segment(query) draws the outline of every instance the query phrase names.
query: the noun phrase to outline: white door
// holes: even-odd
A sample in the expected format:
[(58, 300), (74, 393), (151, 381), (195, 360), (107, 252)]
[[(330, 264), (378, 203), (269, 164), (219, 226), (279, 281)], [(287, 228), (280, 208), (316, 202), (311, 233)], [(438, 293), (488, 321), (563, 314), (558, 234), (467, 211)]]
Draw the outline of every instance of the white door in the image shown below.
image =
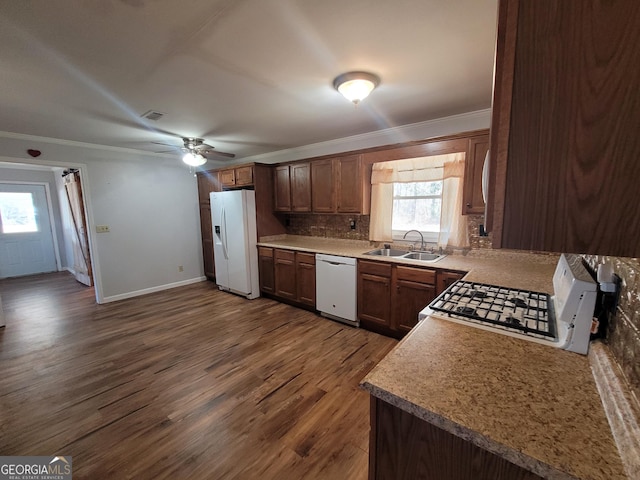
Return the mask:
[(57, 266), (47, 198), (44, 185), (17, 184), (0, 184), (0, 278), (4, 278), (39, 273), (57, 271)]

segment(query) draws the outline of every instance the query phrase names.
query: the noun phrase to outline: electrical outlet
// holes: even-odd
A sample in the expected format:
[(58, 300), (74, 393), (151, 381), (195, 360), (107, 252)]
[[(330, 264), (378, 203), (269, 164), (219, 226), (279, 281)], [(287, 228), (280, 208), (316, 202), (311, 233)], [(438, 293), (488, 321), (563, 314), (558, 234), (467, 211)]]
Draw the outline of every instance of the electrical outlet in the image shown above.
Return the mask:
[(178, 268), (178, 272), (182, 272), (184, 271), (184, 267), (181, 265), (179, 265)]
[(110, 227), (107, 225), (96, 225), (96, 232), (99, 233), (106, 233), (110, 232)]

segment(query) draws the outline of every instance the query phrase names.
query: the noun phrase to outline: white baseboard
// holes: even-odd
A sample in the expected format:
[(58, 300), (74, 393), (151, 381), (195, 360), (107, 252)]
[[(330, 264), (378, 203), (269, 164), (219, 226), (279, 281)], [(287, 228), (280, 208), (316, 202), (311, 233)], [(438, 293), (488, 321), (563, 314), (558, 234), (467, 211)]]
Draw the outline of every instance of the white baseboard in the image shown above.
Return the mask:
[(103, 298), (101, 304), (113, 302), (147, 294), (179, 287), (201, 282), (208, 279), (204, 276), (158, 286), (140, 290), (107, 297)]

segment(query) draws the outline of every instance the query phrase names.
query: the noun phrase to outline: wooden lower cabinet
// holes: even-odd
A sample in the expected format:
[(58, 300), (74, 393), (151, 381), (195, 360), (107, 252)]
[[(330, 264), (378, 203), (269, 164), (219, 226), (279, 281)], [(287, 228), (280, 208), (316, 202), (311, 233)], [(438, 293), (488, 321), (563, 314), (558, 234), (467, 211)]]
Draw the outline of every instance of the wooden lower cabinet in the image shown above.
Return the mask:
[(381, 262), (358, 260), (358, 318), (362, 327), (380, 333), (397, 337), (401, 337), (408, 333), (418, 322), (418, 313), (434, 299), (436, 294), (436, 272), (432, 269), (410, 267)]
[(200, 212), (201, 232), (203, 255), (204, 272), (206, 277), (211, 280), (215, 280), (214, 244), (212, 227), (211, 208), (207, 202), (206, 204), (200, 204)]
[(296, 265), (297, 287), (297, 301), (310, 306), (315, 307), (316, 301), (316, 282), (315, 259), (315, 254), (299, 252), (296, 252)]
[(439, 271), (437, 274), (437, 295), (438, 295), (448, 288), (451, 284), (460, 279), (465, 275), (465, 273), (450, 271)]
[(418, 322), (418, 314), (436, 297), (436, 289), (435, 285), (436, 277), (436, 272), (432, 270), (421, 269), (401, 266), (395, 266), (395, 278), (392, 302), (394, 307), (392, 329), (403, 335), (407, 334)]
[(274, 258), (274, 249), (267, 247), (258, 247), (259, 271), (260, 292), (272, 294), (275, 292), (275, 281)]
[(288, 300), (296, 300), (297, 296), (296, 270), (295, 259), (295, 252), (287, 250), (275, 249), (274, 252), (275, 278), (275, 295)]
[(297, 305), (315, 308), (316, 300), (316, 287), (315, 254), (268, 247), (258, 247), (260, 286), (261, 292)]
[(431, 480), (435, 479), (458, 480), (536, 480), (540, 477), (494, 454), (383, 401), (372, 396), (370, 418), (371, 423), (369, 453), (369, 480)]
[(391, 330), (391, 276), (392, 266), (389, 264), (359, 260), (358, 262), (357, 289), (357, 302), (358, 318), (362, 327), (385, 334), (389, 334)]

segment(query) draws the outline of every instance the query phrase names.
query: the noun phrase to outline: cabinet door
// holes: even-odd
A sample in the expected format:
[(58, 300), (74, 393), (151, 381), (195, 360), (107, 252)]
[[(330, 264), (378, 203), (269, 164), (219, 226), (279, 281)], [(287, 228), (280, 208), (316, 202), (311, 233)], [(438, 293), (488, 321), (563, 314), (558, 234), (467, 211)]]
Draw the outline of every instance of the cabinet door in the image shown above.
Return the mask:
[(465, 173), (463, 191), (463, 214), (484, 214), (485, 206), (482, 193), (482, 174), (484, 162), (489, 146), (489, 135), (487, 135), (469, 138), (469, 147), (467, 151), (465, 162)]
[(274, 167), (274, 210), (280, 212), (291, 212), (291, 198), (290, 181), (289, 166), (287, 165)]
[(337, 181), (336, 185), (337, 195), (337, 211), (340, 213), (360, 213), (362, 209), (362, 176), (360, 154), (342, 157), (336, 159), (336, 171)]
[(368, 327), (385, 333), (389, 332), (391, 325), (391, 265), (385, 263), (364, 261), (360, 260), (358, 263), (358, 286), (357, 295), (358, 317), (361, 322), (363, 327)]
[(297, 300), (301, 303), (315, 307), (316, 301), (316, 286), (315, 255), (311, 254), (297, 252), (296, 257), (297, 293)]
[(249, 165), (247, 166), (239, 167), (235, 169), (235, 182), (236, 186), (243, 186), (252, 185), (254, 181), (253, 176), (253, 166)]
[(452, 284), (456, 281), (462, 278), (464, 274), (456, 272), (439, 271), (437, 277), (437, 293), (438, 295), (448, 288)]
[(204, 271), (206, 277), (212, 280), (215, 280), (215, 266), (214, 257), (213, 236), (210, 205), (208, 203), (200, 205), (200, 215), (201, 231), (203, 255)]
[(417, 324), (419, 312), (425, 308), (435, 297), (436, 287), (432, 284), (428, 284), (405, 280), (398, 279), (395, 283), (394, 288), (394, 294), (392, 303), (394, 306), (394, 320), (392, 326), (393, 330), (397, 331), (401, 335), (405, 335)]
[(220, 184), (224, 187), (232, 187), (236, 186), (236, 178), (234, 169), (229, 169), (225, 170), (220, 170), (219, 175)]
[(260, 291), (267, 293), (275, 294), (275, 282), (274, 259), (274, 253), (272, 248), (262, 247), (258, 247), (259, 269)]
[(293, 300), (297, 300), (297, 285), (295, 259), (295, 252), (286, 250), (274, 249), (275, 267), (275, 294), (283, 298)]
[(295, 212), (311, 212), (311, 174), (310, 163), (306, 162), (304, 163), (297, 163), (290, 166), (291, 200), (291, 210)]
[(640, 84), (638, 46), (640, 42), (640, 3), (634, 0), (597, 3), (574, 1), (544, 2), (533, 0), (501, 0), (499, 9), (498, 46), (496, 53), (496, 81), (492, 125), (492, 152), (497, 149), (495, 163), (492, 155), (492, 182), (494, 189), (493, 243), (497, 247), (538, 251), (570, 252), (629, 257), (640, 256), (640, 215), (634, 214), (640, 203), (640, 190), (637, 185), (640, 174), (640, 142), (638, 138), (640, 111), (637, 101)]
[(312, 186), (311, 190), (312, 194), (312, 211), (315, 213), (334, 213), (336, 210), (335, 182), (336, 176), (334, 173), (334, 161), (331, 159), (312, 161), (311, 166), (312, 169), (311, 174)]

